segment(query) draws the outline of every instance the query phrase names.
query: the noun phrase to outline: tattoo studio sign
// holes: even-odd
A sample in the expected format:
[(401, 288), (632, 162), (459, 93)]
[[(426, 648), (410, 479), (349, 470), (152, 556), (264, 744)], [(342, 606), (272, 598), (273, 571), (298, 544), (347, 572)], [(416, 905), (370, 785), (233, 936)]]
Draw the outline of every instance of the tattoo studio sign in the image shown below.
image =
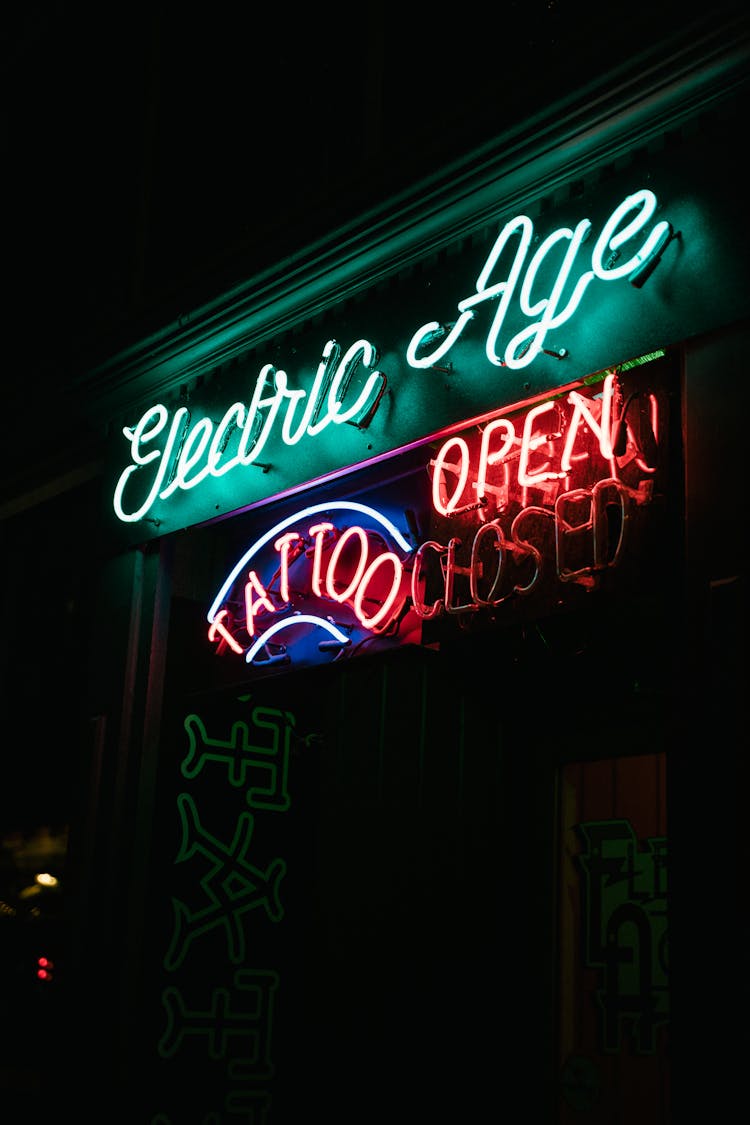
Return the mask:
[(643, 512), (650, 506), (663, 459), (667, 404), (663, 390), (631, 376), (609, 370), (594, 380), (536, 404), (503, 413), (426, 445), (423, 480), (429, 525), (420, 531), (405, 509), (395, 518), (376, 506), (347, 499), (303, 506), (254, 536), (228, 572), (209, 609), (207, 636), (218, 654), (243, 661), (257, 671), (341, 660), (366, 649), (422, 642), (424, 624), (452, 620), (458, 624), (512, 620), (520, 605), (533, 616), (562, 601), (571, 588), (589, 592), (620, 566)]
[[(613, 339), (621, 322), (645, 319), (650, 300), (642, 285), (679, 232), (660, 213), (655, 192), (641, 187), (620, 199), (596, 221), (584, 216), (569, 224), (538, 232), (529, 216), (518, 215), (505, 222), (482, 256), (474, 247), (462, 257), (474, 262), (465, 284), (452, 269), (412, 300), (362, 302), (355, 314), (342, 308), (340, 322), (316, 343), (312, 331), (294, 352), (296, 371), (273, 357), (253, 370), (251, 359), (235, 373), (189, 391), (178, 403), (155, 402), (122, 429), (116, 448), (111, 504), (119, 526), (132, 542), (261, 505), (272, 498), (285, 497), (421, 443), (428, 443), (466, 418), (488, 418), (493, 412), (573, 384), (598, 367), (586, 365), (601, 349), (601, 332), (586, 332), (587, 318), (601, 308), (601, 294), (618, 292), (622, 307), (610, 326)], [(521, 489), (524, 477), (533, 475), (532, 438), (509, 432), (507, 419), (492, 426), (480, 474), (514, 456)], [(300, 542), (319, 544), (317, 557), (322, 566), (323, 544), (349, 526), (317, 532), (301, 525), (287, 528), (282, 534), (298, 536), (279, 552), (278, 566), (292, 566)], [(395, 563), (383, 561), (368, 578), (373, 587), (396, 585)], [(336, 560), (338, 569), (363, 539), (352, 529)], [(372, 627), (380, 629), (398, 613), (396, 593), (388, 610)], [(527, 553), (518, 526), (512, 554)], [(368, 618), (367, 593), (357, 603), (361, 617)], [(452, 464), (463, 450), (456, 441), (450, 448)], [(607, 461), (607, 435), (601, 441), (600, 457)], [(557, 471), (563, 480), (571, 468), (561, 461)], [(440, 473), (449, 480), (448, 460), (442, 458)], [(362, 575), (376, 562), (371, 550)], [(212, 619), (217, 638), (224, 619)], [(330, 586), (349, 582), (339, 575)]]

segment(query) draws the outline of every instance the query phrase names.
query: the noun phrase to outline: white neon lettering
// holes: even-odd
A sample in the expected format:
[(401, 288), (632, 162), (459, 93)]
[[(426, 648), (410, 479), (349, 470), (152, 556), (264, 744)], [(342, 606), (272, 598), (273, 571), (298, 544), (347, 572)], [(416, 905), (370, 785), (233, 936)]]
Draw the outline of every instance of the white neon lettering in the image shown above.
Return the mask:
[(315, 425), (309, 432), (316, 433), (329, 421), (339, 424), (349, 421), (364, 412), (375, 398), (383, 375), (378, 371), (373, 371), (369, 376), (359, 396), (347, 411), (343, 409), (343, 401), (356, 368), (361, 360), (368, 369), (375, 363), (377, 356), (375, 348), (367, 340), (359, 340), (350, 347), (342, 358), (334, 375), (327, 398), (327, 413), (323, 420)]
[[(116, 486), (113, 498), (113, 504), (116, 515), (124, 522), (134, 522), (142, 518), (149, 510), (156, 499), (167, 473), (168, 468), (177, 440), (177, 436), (189, 418), (189, 412), (186, 407), (180, 407), (175, 413), (164, 449), (154, 448), (144, 455), (141, 451), (141, 446), (158, 436), (164, 428), (169, 417), (169, 412), (163, 404), (157, 404), (144, 414), (133, 429), (125, 427), (122, 434), (131, 442), (131, 464), (123, 471)], [(141, 468), (151, 463), (158, 458), (158, 466), (150, 489), (142, 505), (134, 511), (128, 512), (124, 507), (123, 502), (125, 489), (131, 478)], [(153, 418), (153, 425), (148, 426)]]
[[(240, 464), (247, 466), (256, 459), (264, 447), (282, 403), (286, 386), (286, 373), (269, 364), (265, 364), (258, 375), (249, 409), (248, 409), (237, 456)], [(256, 434), (261, 411), (268, 406), (268, 413), (261, 423), (260, 432)], [(263, 393), (267, 387), (270, 376), (271, 395), (264, 398)]]
[[(309, 395), (305, 390), (287, 391), (290, 400), (282, 425), (282, 438), (287, 445), (297, 444), (305, 434), (310, 432), (311, 421), (318, 403), (319, 394), (327, 373), (327, 360), (334, 342), (329, 341), (324, 352), (324, 357), (317, 369)], [(292, 434), (291, 429), (292, 421), (298, 401), (307, 397), (307, 401), (296, 431)], [(322, 422), (318, 424), (319, 429), (324, 428), (328, 421), (326, 417)]]
[(216, 428), (208, 453), (208, 470), (212, 476), (219, 477), (235, 467), (239, 460), (238, 456), (227, 459), (222, 465), (220, 462), (229, 440), (229, 434), (232, 427), (238, 429), (244, 426), (246, 406), (239, 402), (235, 402), (226, 411)]
[[(528, 316), (543, 314), (540, 320), (528, 326), (511, 339), (504, 353), (504, 365), (510, 368), (520, 368), (531, 362), (543, 348), (547, 332), (568, 320), (577, 307), (586, 288), (594, 276), (593, 271), (585, 271), (576, 284), (574, 291), (563, 310), (557, 314), (556, 309), (580, 246), (591, 228), (590, 220), (582, 220), (574, 231), (566, 228), (559, 229), (543, 242), (532, 258), (521, 289), (520, 303), (523, 313)], [(536, 278), (537, 271), (550, 249), (559, 241), (564, 238), (571, 240), (549, 297), (540, 299), (533, 306), (530, 299), (532, 286)]]
[[(249, 406), (235, 401), (217, 423), (205, 416), (190, 425), (190, 412), (183, 405), (175, 411), (163, 449), (146, 447), (166, 430), (171, 414), (162, 403), (148, 409), (133, 428), (125, 427), (123, 433), (130, 443), (130, 464), (122, 471), (113, 493), (113, 508), (120, 521), (132, 523), (145, 517), (157, 499), (166, 500), (179, 490), (189, 491), (210, 476), (219, 477), (238, 467), (248, 467), (258, 459), (274, 432), (277, 419), (281, 414), (280, 437), (287, 446), (295, 445), (306, 436), (315, 437), (332, 423), (338, 425), (366, 415), (376, 408), (384, 380), (382, 372), (372, 370), (350, 404), (347, 399), (353, 391), (355, 371), (360, 364), (369, 369), (374, 363), (378, 352), (371, 343), (362, 339), (355, 342), (334, 367), (339, 350), (334, 340), (328, 341), (309, 390), (290, 388), (287, 372), (265, 363), (257, 376)], [(132, 509), (126, 499), (149, 467), (153, 477), (145, 499)], [(295, 424), (295, 417), (302, 401), (305, 407)], [(229, 439), (236, 429), (237, 442)]]
[[(560, 228), (544, 239), (526, 266), (526, 261), (533, 238), (533, 222), (525, 215), (518, 216), (506, 223), (495, 242), (476, 282), (476, 291), (458, 302), (459, 317), (453, 325), (446, 326), (434, 320), (425, 324), (414, 333), (407, 347), (406, 356), (409, 365), (415, 368), (429, 368), (445, 357), (464, 331), (478, 305), (499, 298), (486, 341), (486, 356), (493, 365), (519, 369), (531, 363), (544, 348), (546, 337), (550, 330), (561, 326), (574, 314), (584, 293), (593, 279), (610, 282), (629, 275), (658, 251), (671, 227), (667, 221), (660, 221), (648, 232), (637, 250), (620, 263), (621, 247), (644, 231), (658, 206), (656, 196), (649, 189), (642, 189), (623, 200), (606, 221), (594, 245), (589, 266), (581, 271), (566, 302), (559, 308), (582, 244), (590, 234), (592, 222), (584, 217), (574, 229)], [(570, 242), (548, 296), (533, 300), (532, 291), (538, 272), (551, 250), (563, 239)], [(519, 310), (527, 317), (539, 317), (520, 331), (503, 348), (497, 343), (525, 264), (526, 271), (518, 297)], [(505, 280), (489, 284), (489, 280), (510, 238), (517, 234), (519, 242)], [(626, 223), (627, 217), (634, 209), (638, 213)], [(436, 342), (437, 346), (425, 353), (424, 348)]]
[[(533, 224), (527, 216), (520, 216), (507, 223), (496, 240), (490, 253), (477, 279), (475, 293), (458, 303), (460, 316), (438, 348), (432, 353), (418, 357), (417, 352), (421, 342), (441, 331), (440, 322), (432, 322), (422, 327), (412, 338), (407, 349), (407, 359), (410, 365), (416, 368), (425, 368), (433, 365), (447, 353), (474, 315), (473, 308), (482, 302), (500, 297), (487, 342), (487, 353), (494, 364), (495, 344), (504, 320), (512, 295), (533, 235)], [(488, 286), (489, 278), (510, 237), (520, 229), (521, 236), (507, 280)]]
[(203, 418), (193, 426), (186, 437), (179, 455), (174, 476), (170, 483), (160, 492), (160, 498), (164, 499), (170, 496), (177, 488), (188, 489), (192, 487), (206, 476), (210, 467), (208, 463), (203, 470), (197, 473), (191, 482), (188, 478), (189, 471), (200, 461), (209, 443), (214, 426), (208, 418)]
[[(650, 220), (656, 210), (658, 202), (654, 193), (646, 188), (626, 197), (611, 215), (604, 227), (595, 245), (592, 255), (592, 268), (597, 277), (606, 281), (614, 280), (624, 277), (649, 258), (670, 228), (670, 223), (664, 220), (657, 223), (635, 254), (618, 265), (602, 261), (605, 255), (619, 254), (619, 247), (639, 233)], [(629, 212), (637, 208), (641, 210), (627, 225), (617, 232), (618, 225)]]
[[(459, 309), (471, 308), (478, 302), (501, 295), (487, 339), (486, 354), (491, 363), (498, 365), (501, 361), (497, 354), (497, 340), (501, 330), (533, 236), (533, 224), (527, 216), (520, 216), (507, 224), (497, 240), (477, 280), (477, 294), (459, 303)], [(515, 233), (520, 226), (521, 237), (507, 281), (496, 284), (487, 288), (487, 282), (510, 235)]]

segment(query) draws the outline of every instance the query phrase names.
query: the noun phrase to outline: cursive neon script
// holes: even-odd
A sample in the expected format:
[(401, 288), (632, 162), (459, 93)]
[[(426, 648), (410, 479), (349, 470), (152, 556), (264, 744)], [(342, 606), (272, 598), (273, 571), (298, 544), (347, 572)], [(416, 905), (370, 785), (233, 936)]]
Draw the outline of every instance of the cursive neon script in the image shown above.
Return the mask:
[[(113, 496), (114, 512), (123, 523), (142, 520), (156, 501), (166, 499), (179, 489), (190, 490), (208, 477), (221, 477), (235, 468), (257, 463), (279, 417), (282, 442), (293, 447), (305, 436), (317, 436), (331, 424), (349, 423), (364, 426), (377, 408), (385, 386), (385, 375), (373, 367), (377, 361), (376, 348), (363, 338), (351, 345), (342, 357), (340, 346), (333, 340), (327, 341), (310, 390), (289, 388), (286, 372), (266, 363), (258, 375), (249, 406), (239, 401), (231, 404), (217, 423), (206, 416), (192, 424), (189, 408), (181, 405), (170, 418), (170, 410), (160, 403), (148, 408), (134, 427), (123, 427), (123, 433), (130, 444), (131, 462), (119, 477)], [(138, 507), (131, 507), (127, 498), (133, 484), (142, 487), (145, 475), (147, 494)], [(352, 391), (352, 379), (360, 363), (370, 372), (357, 394)]]
[[(586, 217), (574, 228), (559, 228), (542, 241), (526, 265), (534, 233), (533, 222), (524, 214), (511, 219), (501, 230), (477, 279), (475, 292), (458, 303), (459, 316), (455, 323), (448, 325), (435, 321), (424, 324), (413, 336), (407, 348), (407, 360), (414, 369), (431, 367), (444, 357), (460, 336), (482, 302), (498, 300), (486, 342), (486, 356), (493, 365), (519, 369), (531, 363), (544, 348), (547, 332), (563, 324), (573, 315), (590, 283), (596, 278), (607, 282), (630, 276), (661, 252), (673, 235), (671, 225), (666, 219), (656, 223), (647, 234), (645, 230), (657, 207), (657, 198), (651, 190), (643, 189), (625, 198), (607, 219), (593, 247), (589, 267), (582, 272), (566, 300), (562, 299), (581, 246), (589, 237), (592, 225)], [(501, 355), (498, 351), (498, 340), (512, 300), (520, 283), (518, 302), (524, 316), (535, 319), (510, 339)], [(539, 272), (549, 254), (560, 243), (567, 243), (562, 262), (547, 296), (540, 296), (534, 292)], [(504, 281), (491, 281), (503, 252), (514, 235), (518, 237), (516, 251)], [(625, 244), (641, 235), (642, 240), (635, 250), (623, 258)], [(420, 350), (437, 343), (431, 352)]]

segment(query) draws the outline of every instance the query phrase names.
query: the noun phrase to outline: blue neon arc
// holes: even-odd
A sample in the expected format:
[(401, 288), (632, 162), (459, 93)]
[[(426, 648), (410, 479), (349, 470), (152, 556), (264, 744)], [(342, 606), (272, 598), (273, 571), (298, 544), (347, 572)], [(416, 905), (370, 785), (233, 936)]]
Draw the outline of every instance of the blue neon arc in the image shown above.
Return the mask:
[(304, 614), (296, 614), (291, 617), (278, 622), (266, 630), (254, 643), (248, 650), (245, 657), (246, 663), (251, 663), (259, 651), (264, 648), (270, 638), (285, 629), (302, 624), (308, 624), (322, 628), (330, 634), (332, 638), (342, 645), (347, 645), (350, 639), (347, 635), (330, 622), (316, 615)]
[(251, 559), (265, 546), (287, 528), (308, 516), (341, 510), (357, 512), (373, 519), (389, 532), (403, 550), (407, 552), (411, 551), (412, 547), (399, 530), (389, 519), (370, 506), (351, 501), (337, 501), (337, 502), (314, 505), (297, 512), (278, 523), (254, 543), (236, 564), (224, 582), (208, 612), (207, 619), (209, 623), (213, 623), (217, 612), (242, 571), (246, 568)]

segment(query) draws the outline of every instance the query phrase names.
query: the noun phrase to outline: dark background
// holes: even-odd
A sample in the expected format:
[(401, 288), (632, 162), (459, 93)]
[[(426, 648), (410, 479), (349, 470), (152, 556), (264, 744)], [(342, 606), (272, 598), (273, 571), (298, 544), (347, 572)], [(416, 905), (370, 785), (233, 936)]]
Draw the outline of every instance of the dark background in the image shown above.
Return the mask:
[(619, 65), (639, 54), (659, 55), (664, 37), (700, 35), (739, 4), (658, 3), (566, 0), (513, 0), (470, 11), (371, 3), (335, 10), (323, 6), (173, 5), (77, 7), (56, 3), (12, 7), (4, 19), (1, 108), (3, 153), (2, 202), (5, 265), (4, 388), (29, 393), (29, 379), (52, 389), (145, 332), (187, 311), (234, 280), (245, 279), (377, 203), (601, 76), (616, 78)]
[[(370, 4), (335, 9), (271, 5), (102, 5), (83, 8), (48, 1), (4, 10), (0, 54), (0, 212), (2, 219), (0, 510), (0, 730), (0, 839), (34, 840), (40, 827), (64, 848), (65, 831), (94, 784), (84, 765), (91, 736), (87, 699), (88, 666), (111, 622), (93, 617), (98, 499), (95, 482), (72, 488), (55, 468), (57, 453), (78, 421), (68, 404), (70, 385), (99, 362), (258, 272), (432, 174), (450, 176), (451, 160), (467, 154), (551, 106), (564, 112), (566, 97), (603, 78), (616, 85), (626, 63), (658, 72), (659, 59), (745, 9), (739, 4), (521, 0), (447, 9)], [(0, 996), (26, 1025), (14, 1025), (0, 1006), (0, 1089), (22, 1089), (46, 1051), (38, 1030), (49, 1027), (50, 1054), (70, 1040), (69, 1018), (42, 1020), (55, 996), (48, 991), (29, 1004), (32, 948), (1, 949)], [(4, 857), (0, 845), (0, 900), (6, 898)], [(47, 485), (37, 486), (41, 464)]]

